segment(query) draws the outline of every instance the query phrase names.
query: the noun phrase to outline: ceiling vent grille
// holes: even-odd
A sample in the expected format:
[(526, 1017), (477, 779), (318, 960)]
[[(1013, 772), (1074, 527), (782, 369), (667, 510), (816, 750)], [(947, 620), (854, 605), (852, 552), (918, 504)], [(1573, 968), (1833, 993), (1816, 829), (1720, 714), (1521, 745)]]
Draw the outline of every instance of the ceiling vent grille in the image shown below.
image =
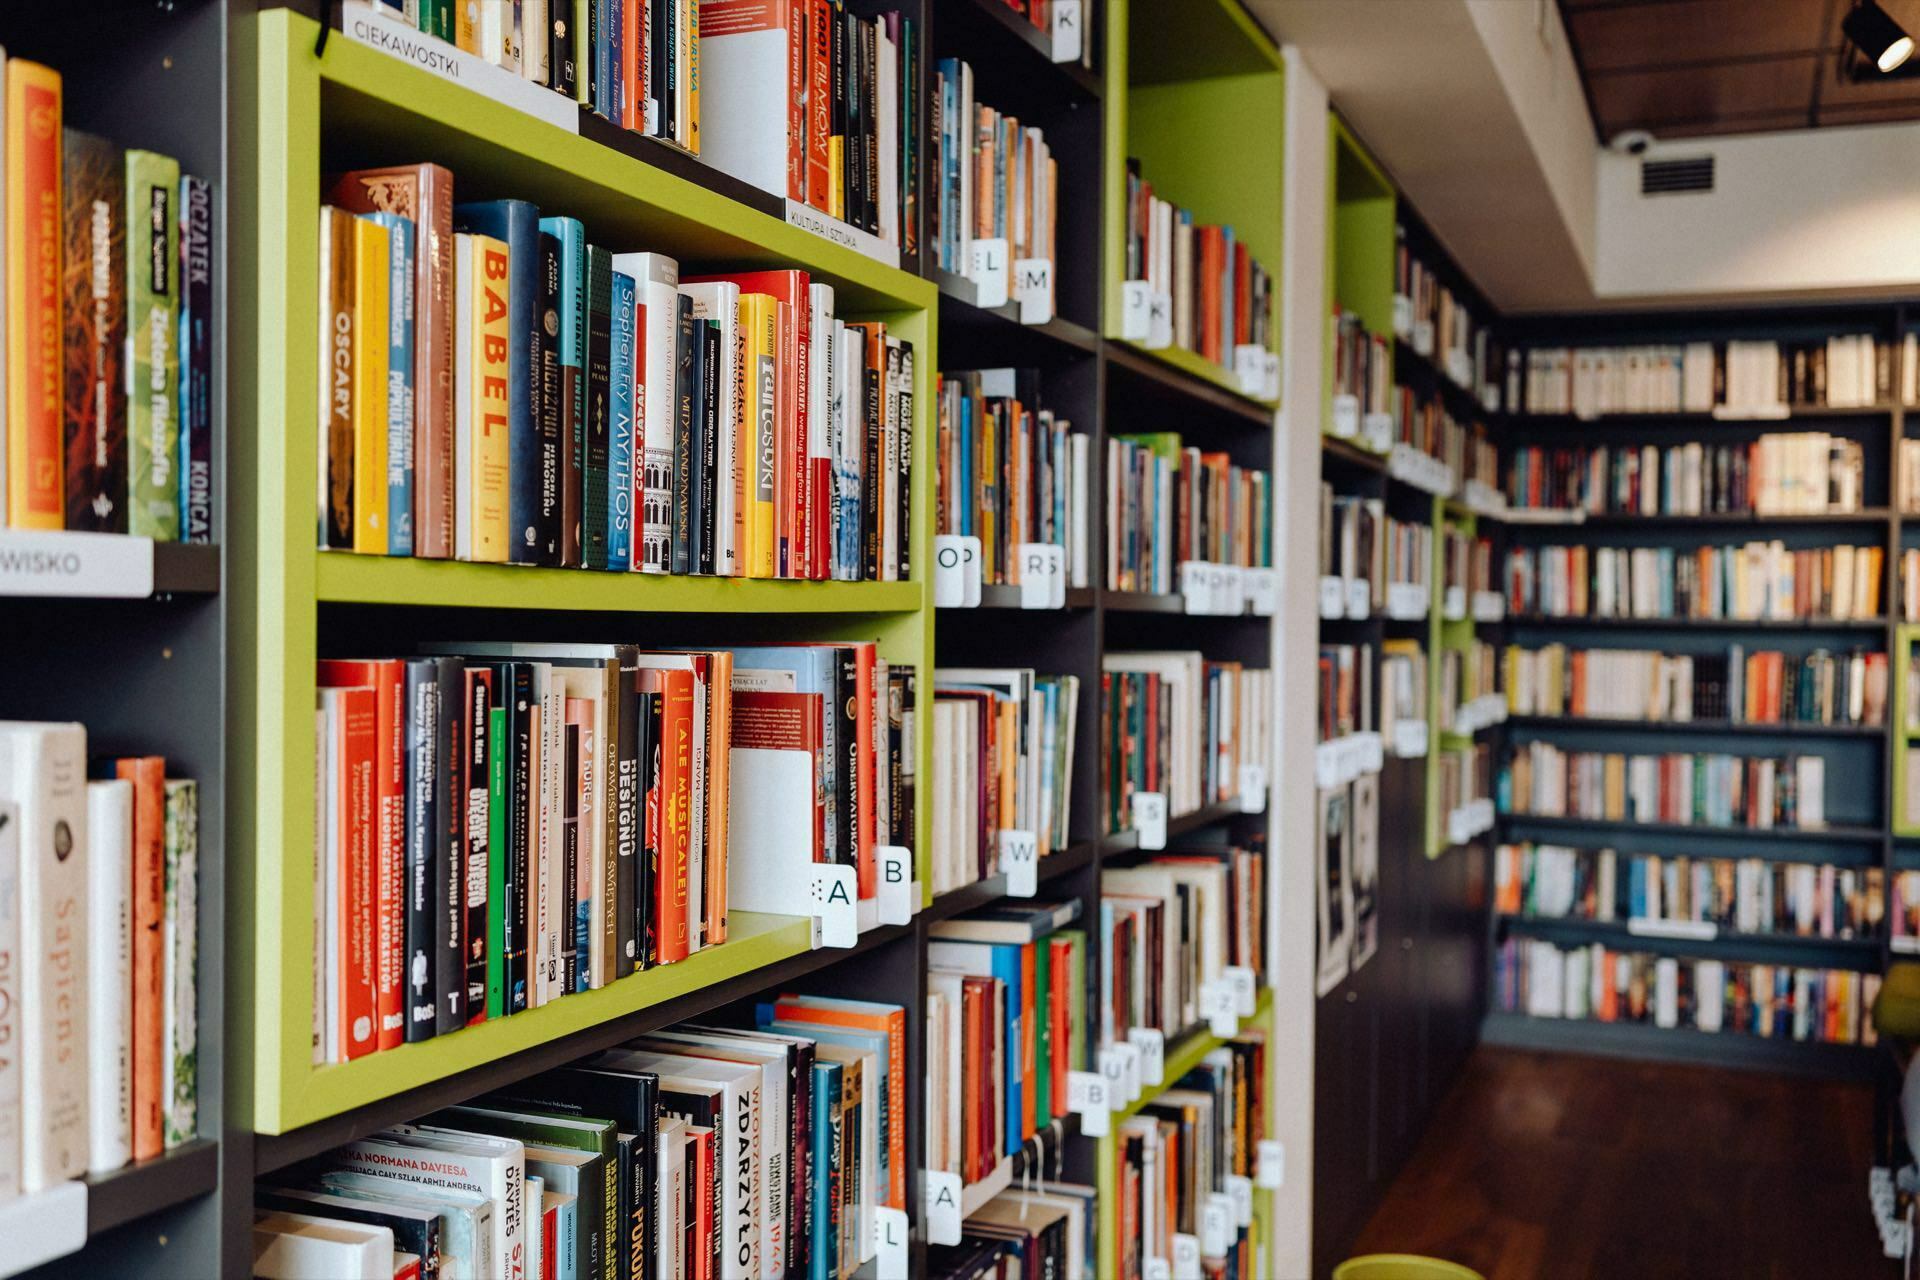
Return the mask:
[(1715, 157), (1709, 156), (1680, 159), (1643, 160), (1641, 166), (1641, 195), (1648, 196), (1710, 192), (1714, 189)]

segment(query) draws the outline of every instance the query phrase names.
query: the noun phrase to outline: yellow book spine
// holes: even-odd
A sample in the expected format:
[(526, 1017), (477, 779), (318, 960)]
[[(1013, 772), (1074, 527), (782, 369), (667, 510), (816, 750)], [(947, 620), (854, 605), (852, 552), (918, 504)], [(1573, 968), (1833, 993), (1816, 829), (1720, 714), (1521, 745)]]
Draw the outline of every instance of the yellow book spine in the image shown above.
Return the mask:
[(776, 573), (776, 506), (774, 498), (774, 475), (778, 426), (776, 416), (778, 302), (768, 294), (753, 294), (742, 297), (750, 318), (748, 356), (751, 366), (752, 448), (742, 463), (748, 468), (746, 576), (772, 579)]
[(387, 513), (388, 371), (390, 353), (388, 329), (390, 236), (386, 228), (365, 218), (357, 218), (354, 231), (357, 318), (354, 325), (354, 505), (353, 550), (363, 554), (385, 555), (388, 550)]
[(696, 155), (700, 153), (700, 62), (699, 3), (689, 0), (684, 7), (681, 27), (686, 49), (686, 148)]
[(844, 186), (845, 135), (834, 134), (829, 137), (829, 213), (832, 217), (845, 219)]
[(472, 525), (473, 557), (476, 561), (504, 563), (509, 559), (510, 448), (509, 436), (509, 312), (508, 308), (509, 256), (507, 244), (493, 237), (471, 236), (476, 286), (473, 299), (471, 367), (475, 386), (473, 422), (464, 426), (472, 432)]
[(26, 529), (58, 530), (64, 526), (63, 432), (64, 330), (62, 315), (62, 189), (61, 172), (62, 86), (59, 74), (38, 64), (15, 58), (6, 64), (5, 141), (6, 415), (3, 420), (5, 497), (0, 523)]

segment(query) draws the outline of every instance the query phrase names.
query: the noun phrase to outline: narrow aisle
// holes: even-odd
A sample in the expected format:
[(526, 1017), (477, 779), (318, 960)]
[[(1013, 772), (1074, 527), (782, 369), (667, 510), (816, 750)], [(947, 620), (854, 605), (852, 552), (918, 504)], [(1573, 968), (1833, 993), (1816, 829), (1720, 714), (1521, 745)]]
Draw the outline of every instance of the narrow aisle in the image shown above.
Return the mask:
[(1490, 1280), (1660, 1280), (1843, 1280), (1896, 1277), (1898, 1265), (1881, 1258), (1865, 1196), (1871, 1137), (1872, 1094), (1867, 1085), (1728, 1070), (1482, 1047), (1474, 1055), (1408, 1164), (1390, 1187), (1350, 1253), (1404, 1251), (1448, 1258), (1475, 1268)]

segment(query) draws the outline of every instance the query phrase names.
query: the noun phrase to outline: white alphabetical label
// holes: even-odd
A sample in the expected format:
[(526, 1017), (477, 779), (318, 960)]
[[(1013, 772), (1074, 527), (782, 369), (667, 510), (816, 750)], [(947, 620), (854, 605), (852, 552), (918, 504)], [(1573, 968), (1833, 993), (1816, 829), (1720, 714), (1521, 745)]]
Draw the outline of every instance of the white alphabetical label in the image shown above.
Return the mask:
[(1203, 1255), (1209, 1257), (1224, 1257), (1231, 1246), (1235, 1237), (1233, 1205), (1229, 1197), (1223, 1192), (1210, 1192), (1206, 1196), (1201, 1209), (1200, 1245)]
[(1172, 1252), (1173, 1280), (1201, 1280), (1201, 1245), (1198, 1236), (1184, 1233), (1175, 1233), (1172, 1237)]
[(1227, 1194), (1232, 1204), (1236, 1224), (1241, 1227), (1250, 1226), (1253, 1220), (1253, 1181), (1244, 1175), (1228, 1175), (1226, 1179)]
[(1413, 323), (1413, 301), (1408, 295), (1395, 293), (1392, 300), (1392, 325), (1395, 336), (1403, 339), (1410, 336)]
[(966, 591), (966, 553), (962, 543), (966, 540), (957, 535), (934, 535), (934, 602), (937, 608), (954, 608), (965, 607)]
[(1051, 8), (1051, 60), (1057, 63), (1079, 61), (1082, 55), (1083, 29), (1082, 0), (1053, 0)]
[(1245, 814), (1257, 814), (1265, 811), (1267, 797), (1267, 779), (1265, 767), (1258, 763), (1244, 763), (1240, 766), (1239, 787), (1239, 810)]
[(977, 305), (983, 308), (995, 308), (1007, 304), (1010, 294), (1010, 263), (1007, 239), (1002, 238), (973, 239), (970, 243), (970, 262), (969, 277), (975, 285)]
[(927, 1171), (923, 1176), (925, 1211), (929, 1243), (941, 1245), (958, 1245), (961, 1240), (963, 1191), (960, 1175), (952, 1173)]
[(1279, 355), (1276, 351), (1263, 349), (1264, 379), (1263, 398), (1271, 403), (1280, 399), (1280, 383), (1281, 365)]
[(1037, 892), (1037, 840), (1034, 831), (1018, 829), (1001, 829), (998, 834), (1000, 868), (1006, 879), (1006, 894), (1011, 897), (1032, 898)]
[(1112, 1110), (1122, 1110), (1139, 1096), (1139, 1074), (1138, 1051), (1129, 1043), (1114, 1043), (1099, 1051), (1098, 1060), (1101, 1075), (1107, 1080)]
[(1143, 280), (1124, 281), (1122, 297), (1122, 337), (1126, 340), (1145, 343), (1151, 335), (1152, 313), (1152, 293), (1149, 283)]
[(0, 528), (0, 596), (145, 598), (153, 593), (154, 544), (150, 538), (109, 533), (8, 531)]
[(1109, 1131), (1109, 1117), (1112, 1110), (1112, 1094), (1106, 1077), (1099, 1072), (1069, 1071), (1068, 1076), (1068, 1109), (1079, 1118), (1082, 1134), (1091, 1137), (1105, 1136)]
[(1349, 619), (1362, 620), (1367, 618), (1371, 610), (1371, 585), (1366, 579), (1346, 579), (1346, 591), (1345, 614)]
[(1142, 1269), (1143, 1280), (1172, 1280), (1172, 1271), (1169, 1259), (1156, 1256), (1149, 1256), (1143, 1260)]
[(916, 901), (912, 898), (912, 854), (909, 849), (895, 844), (876, 847), (877, 909), (879, 923), (886, 925), (903, 925), (911, 923)]
[(1460, 621), (1465, 619), (1467, 615), (1466, 593), (1464, 587), (1456, 585), (1446, 587), (1443, 596), (1442, 616), (1446, 621)]
[(1149, 348), (1160, 349), (1170, 346), (1172, 342), (1172, 302), (1170, 294), (1156, 290), (1151, 293), (1150, 331), (1146, 343)]
[(1359, 773), (1378, 772), (1384, 765), (1384, 749), (1380, 734), (1376, 731), (1363, 731), (1355, 735), (1360, 756)]
[(579, 113), (573, 102), (448, 41), (427, 39), (394, 8), (348, 0), (341, 6), (341, 30), (347, 37), (465, 89), (477, 92), (574, 135), (579, 131)]
[(1247, 396), (1260, 397), (1265, 393), (1265, 350), (1257, 344), (1239, 344), (1234, 347), (1233, 362), (1235, 380), (1241, 392)]
[(1022, 609), (1059, 609), (1065, 607), (1065, 548), (1057, 544), (1045, 543), (1022, 543), (1016, 548), (1021, 570), (1020, 599)]
[(1429, 611), (1430, 599), (1429, 590), (1425, 584), (1409, 582), (1389, 583), (1387, 594), (1387, 613), (1390, 618), (1399, 621), (1415, 621), (1425, 617)]
[(1260, 1139), (1257, 1143), (1257, 1155), (1255, 1183), (1264, 1189), (1279, 1189), (1284, 1183), (1284, 1147), (1281, 1142), (1271, 1139)]
[(1028, 325), (1042, 325), (1052, 321), (1054, 313), (1053, 263), (1049, 258), (1022, 258), (1013, 262), (1014, 297), (1018, 305), (1020, 323)]
[(1239, 1003), (1232, 983), (1224, 978), (1217, 978), (1202, 984), (1200, 996), (1201, 1014), (1207, 1019), (1211, 1033), (1219, 1037), (1229, 1037), (1237, 1034), (1239, 1027)]
[(1273, 616), (1277, 602), (1277, 582), (1275, 570), (1269, 567), (1243, 569), (1243, 580), (1245, 584), (1249, 609), (1256, 616), (1268, 617)]
[(1141, 850), (1153, 851), (1165, 849), (1167, 833), (1167, 802), (1164, 793), (1142, 791), (1134, 795), (1131, 808), (1132, 825), (1137, 834), (1137, 845)]
[(982, 599), (983, 559), (981, 539), (975, 535), (967, 535), (960, 538), (962, 557), (963, 587), (963, 608), (978, 608)]
[(1358, 436), (1360, 429), (1360, 405), (1357, 397), (1350, 394), (1337, 394), (1332, 398), (1331, 431), (1334, 436), (1344, 439), (1352, 439)]
[(1330, 575), (1319, 578), (1319, 610), (1321, 618), (1331, 620), (1346, 617), (1347, 594), (1345, 587), (1345, 579)]
[(1212, 594), (1215, 613), (1226, 616), (1239, 616), (1245, 613), (1245, 593), (1242, 570), (1238, 565), (1220, 564), (1211, 566), (1210, 570), (1214, 583)]
[(1423, 357), (1431, 357), (1433, 352), (1435, 329), (1432, 321), (1421, 319), (1414, 322), (1411, 328), (1412, 344), (1416, 352)]
[(908, 1274), (910, 1227), (905, 1210), (875, 1206), (875, 1234), (876, 1276), (903, 1276)]
[(1141, 1079), (1146, 1086), (1158, 1086), (1164, 1082), (1165, 1037), (1163, 1032), (1157, 1028), (1135, 1027), (1128, 1030), (1128, 1041), (1139, 1053)]
[(1424, 757), (1428, 749), (1428, 723), (1424, 720), (1411, 720), (1404, 719), (1395, 721), (1393, 729), (1393, 754), (1398, 758), (1406, 759)]
[(857, 880), (855, 868), (843, 865), (813, 864), (810, 877), (810, 910), (813, 920), (813, 944), (815, 948), (846, 948), (855, 946), (858, 940)]
[(1257, 996), (1257, 980), (1251, 968), (1246, 966), (1226, 966), (1222, 971), (1234, 994), (1236, 1011), (1241, 1018), (1252, 1017), (1255, 1011)]
[(1369, 449), (1378, 453), (1386, 453), (1393, 443), (1394, 427), (1392, 415), (1386, 412), (1375, 411), (1364, 414), (1361, 425), (1361, 442)]

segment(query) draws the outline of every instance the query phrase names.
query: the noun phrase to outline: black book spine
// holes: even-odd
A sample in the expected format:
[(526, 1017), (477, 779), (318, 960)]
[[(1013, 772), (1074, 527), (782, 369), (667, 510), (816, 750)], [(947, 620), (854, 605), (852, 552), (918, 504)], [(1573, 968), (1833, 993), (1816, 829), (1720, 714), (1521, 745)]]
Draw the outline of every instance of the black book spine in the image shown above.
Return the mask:
[(576, 97), (577, 73), (574, 32), (570, 6), (558, 2), (550, 6), (549, 74), (552, 88), (565, 98)]
[(508, 762), (508, 783), (511, 799), (508, 821), (504, 916), (508, 941), (505, 967), (509, 1013), (524, 1011), (529, 1005), (529, 930), (527, 869), (530, 865), (529, 827), (532, 818), (534, 795), (532, 772), (534, 706), (532, 668), (528, 663), (510, 663), (512, 690), (509, 737), (512, 753)]
[(878, 40), (879, 21), (862, 23), (863, 47), (863, 73), (862, 81), (863, 101), (865, 178), (864, 183), (865, 229), (877, 235), (880, 228), (879, 120), (878, 114), (879, 96)]
[(612, 270), (610, 253), (605, 249), (588, 245), (588, 292), (586, 358), (586, 428), (585, 437), (583, 561), (587, 568), (606, 569), (610, 567), (607, 512), (611, 401)]
[(635, 968), (641, 970), (653, 967), (657, 953), (657, 932), (653, 909), (659, 854), (656, 832), (646, 818), (650, 798), (658, 787), (660, 774), (661, 726), (662, 709), (659, 693), (643, 691), (640, 695), (640, 722), (643, 727), (639, 756), (640, 820), (641, 844), (635, 866), (636, 873), (634, 910)]
[(658, 136), (671, 140), (677, 137), (678, 118), (677, 97), (681, 71), (677, 55), (679, 9), (677, 0), (654, 0), (653, 39), (658, 76), (650, 83), (659, 86), (655, 93), (659, 100), (658, 123)]
[(696, 351), (691, 298), (683, 293), (678, 296), (676, 332), (674, 403), (675, 425), (673, 474), (674, 494), (673, 531), (670, 571), (675, 574), (690, 573), (689, 511), (692, 458), (692, 415)]
[(608, 1243), (615, 1264), (614, 1273), (616, 1280), (646, 1280), (651, 1274), (643, 1248), (643, 1235), (638, 1214), (640, 1202), (634, 1182), (636, 1165), (640, 1163), (637, 1133), (622, 1132), (617, 1135), (617, 1237)]
[(614, 797), (615, 836), (611, 871), (615, 879), (610, 901), (615, 932), (615, 942), (610, 973), (617, 980), (635, 972), (637, 870), (644, 799), (641, 783), (644, 723), (635, 670), (622, 667), (618, 707), (619, 721)]
[(437, 1032), (443, 1035), (466, 1026), (466, 972), (464, 947), (465, 797), (459, 793), (464, 751), (460, 730), (465, 711), (463, 665), (456, 657), (433, 658), (438, 668), (437, 767), (432, 784), (436, 794), (437, 833), (433, 845), (434, 978)]
[[(897, 580), (908, 581), (911, 575), (913, 442), (914, 436), (913, 405), (914, 353), (911, 343), (903, 340), (898, 347), (899, 376), (895, 410), (898, 421), (896, 542), (897, 546)], [(1045, 457), (1046, 449), (1040, 448), (1033, 453)]]
[(837, 649), (838, 659), (833, 714), (837, 716), (835, 741), (839, 759), (835, 772), (836, 814), (839, 829), (834, 840), (833, 861), (843, 865), (857, 865), (858, 834), (857, 777), (859, 760), (857, 719), (858, 651), (850, 646)]
[(489, 792), (491, 763), (488, 728), (492, 699), (492, 674), (488, 668), (469, 667), (465, 676), (467, 686), (462, 731), (464, 740), (465, 792), (462, 797), (465, 826), (464, 941), (468, 1022), (484, 1018), (486, 1006), (487, 935), (490, 807)]
[(792, 1106), (793, 1157), (789, 1165), (793, 1181), (794, 1197), (790, 1207), (792, 1226), (789, 1238), (797, 1244), (790, 1252), (789, 1276), (796, 1280), (803, 1280), (811, 1274), (811, 1254), (813, 1246), (813, 1221), (811, 1209), (815, 1176), (811, 1143), (813, 1074), (815, 1052), (814, 1043), (802, 1040), (790, 1054), (790, 1099), (798, 1099), (797, 1105)]
[(185, 446), (181, 481), (183, 501), (182, 540), (191, 543), (212, 542), (212, 333), (213, 317), (212, 214), (210, 185), (203, 179), (186, 175), (182, 180), (183, 194), (181, 240), (182, 261), (182, 332), (179, 352), (183, 415), (179, 427)]
[[(580, 787), (582, 760), (581, 726), (569, 723), (565, 728), (562, 789), (563, 872), (565, 885), (572, 889), (577, 886), (580, 845)], [(562, 931), (561, 959), (562, 967), (560, 991), (567, 994), (575, 991), (579, 961), (575, 931), (570, 917)]]
[(884, 336), (877, 327), (868, 330), (868, 365), (863, 371), (866, 419), (865, 464), (862, 477), (862, 543), (864, 551), (862, 581), (879, 581), (881, 568), (880, 515), (882, 441), (884, 426), (883, 351), (877, 367), (873, 361), (872, 342), (884, 343)]
[(679, 518), (685, 529), (688, 574), (708, 572), (706, 531), (709, 514), (706, 505), (706, 460), (709, 437), (707, 413), (708, 376), (707, 372), (709, 320), (696, 317), (687, 333), (687, 348), (684, 354), (688, 390), (685, 438), (675, 442), (686, 451), (686, 501)]
[(437, 1028), (434, 982), (434, 849), (439, 828), (437, 803), (439, 698), (438, 665), (434, 659), (409, 660), (406, 667), (407, 769), (405, 864), (407, 878), (404, 941), (406, 956), (406, 1041), (415, 1042), (432, 1038)]
[(718, 440), (721, 429), (720, 412), (721, 331), (719, 325), (703, 321), (703, 345), (704, 353), (702, 374), (703, 416), (700, 463), (700, 517), (701, 556), (698, 572), (712, 574), (716, 569), (718, 487), (722, 480), (718, 473)]
[(864, 93), (861, 86), (863, 72), (862, 57), (861, 20), (852, 13), (845, 16), (843, 75), (840, 97), (845, 117), (845, 139), (843, 147), (844, 199), (843, 220), (854, 226), (864, 226)]
[(542, 232), (538, 238), (540, 292), (535, 330), (534, 367), (538, 396), (534, 406), (538, 448), (538, 500), (536, 512), (536, 563), (551, 566), (562, 565), (561, 544), (565, 458), (562, 382), (559, 363), (558, 338), (560, 318), (560, 242), (557, 236)]

